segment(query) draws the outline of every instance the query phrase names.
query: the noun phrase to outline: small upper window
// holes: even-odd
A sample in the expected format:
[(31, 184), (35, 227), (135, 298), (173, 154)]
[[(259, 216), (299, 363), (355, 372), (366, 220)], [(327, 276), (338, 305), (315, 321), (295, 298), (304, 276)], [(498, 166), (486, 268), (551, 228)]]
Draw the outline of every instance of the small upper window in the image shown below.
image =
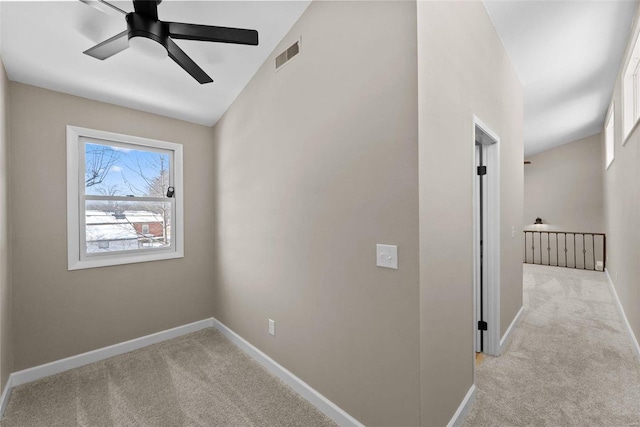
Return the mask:
[(614, 159), (615, 135), (614, 125), (615, 121), (615, 111), (613, 103), (610, 108), (609, 112), (605, 121), (605, 151), (606, 169), (610, 166)]
[[(182, 207), (182, 146), (178, 144), (68, 126), (67, 130), (68, 222), (68, 266), (69, 270), (182, 257), (183, 228)], [(173, 187), (173, 194), (167, 194), (169, 187)]]
[(623, 145), (634, 127), (640, 118), (640, 38), (637, 38), (625, 69), (622, 81), (622, 95), (623, 141)]

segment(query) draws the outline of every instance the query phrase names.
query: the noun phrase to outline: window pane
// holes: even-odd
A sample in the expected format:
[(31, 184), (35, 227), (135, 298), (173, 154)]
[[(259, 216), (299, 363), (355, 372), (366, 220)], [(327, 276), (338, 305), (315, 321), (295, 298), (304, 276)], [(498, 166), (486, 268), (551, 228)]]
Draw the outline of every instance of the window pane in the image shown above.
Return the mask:
[(127, 148), (123, 145), (107, 145), (85, 141), (85, 194), (94, 195), (166, 197), (167, 188), (170, 184), (170, 156), (168, 152), (148, 151), (138, 146), (134, 148)]
[(613, 109), (606, 123), (605, 128), (605, 146), (606, 168), (610, 165), (614, 159), (614, 121), (615, 113)]
[(171, 223), (172, 202), (105, 201), (86, 201), (85, 217), (86, 221), (86, 254), (145, 249), (159, 249), (171, 247)]

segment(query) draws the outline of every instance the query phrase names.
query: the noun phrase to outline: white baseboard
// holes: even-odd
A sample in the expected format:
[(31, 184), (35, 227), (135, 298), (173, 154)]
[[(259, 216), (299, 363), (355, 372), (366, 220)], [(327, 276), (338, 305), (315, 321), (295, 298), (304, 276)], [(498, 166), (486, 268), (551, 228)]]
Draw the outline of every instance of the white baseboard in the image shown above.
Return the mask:
[(9, 374), (9, 378), (0, 397), (0, 418), (3, 417), (13, 387), (17, 386), (118, 355), (126, 353), (206, 328), (212, 327), (217, 329), (233, 343), (268, 370), (272, 374), (280, 379), (332, 420), (341, 426), (356, 427), (364, 427), (361, 423), (275, 361), (214, 318), (210, 318), (110, 346)]
[(4, 411), (8, 402), (11, 391), (13, 387), (27, 383), (102, 360), (118, 355), (126, 353), (157, 343), (213, 326), (212, 318), (207, 319), (163, 331), (92, 351), (30, 368), (10, 374), (7, 383), (0, 399), (0, 418), (4, 415)]
[(510, 325), (501, 339), (499, 344), (500, 348), (500, 353), (501, 355), (508, 344), (512, 333), (519, 322), (524, 312), (524, 306), (522, 306), (512, 321)]
[(447, 425), (447, 427), (458, 427), (462, 425), (465, 419), (475, 400), (476, 388), (475, 384), (473, 384), (462, 401), (455, 413)]
[(0, 419), (1, 419), (7, 406), (11, 393), (13, 385), (12, 384), (12, 379), (11, 375), (10, 375), (4, 388), (1, 396), (0, 397)]
[(280, 379), (313, 405), (320, 411), (335, 422), (340, 426), (359, 427), (365, 427), (361, 423), (318, 392), (299, 378), (241, 337), (216, 319), (213, 317), (213, 326), (229, 339), (233, 343), (268, 370), (272, 374)]
[(212, 326), (212, 322), (210, 318), (156, 333), (77, 355), (20, 371), (11, 374), (12, 382), (12, 387), (18, 386), (33, 381), (92, 363), (111, 357), (129, 352), (206, 328)]
[(618, 309), (622, 316), (625, 325), (628, 332), (631, 337), (636, 353), (640, 360), (640, 345), (628, 320), (625, 312), (618, 295), (615, 287), (609, 273), (608, 269), (605, 268), (605, 273), (609, 284), (612, 290)]

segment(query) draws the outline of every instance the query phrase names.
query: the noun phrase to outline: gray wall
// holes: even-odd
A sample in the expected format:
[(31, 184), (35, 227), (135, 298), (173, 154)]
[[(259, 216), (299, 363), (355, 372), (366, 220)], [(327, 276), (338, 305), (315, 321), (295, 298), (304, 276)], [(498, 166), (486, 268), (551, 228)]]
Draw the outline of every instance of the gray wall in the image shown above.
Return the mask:
[[(605, 228), (607, 235), (607, 269), (613, 282), (628, 319), (637, 339), (640, 340), (640, 261), (640, 227), (638, 223), (640, 215), (640, 128), (635, 128), (623, 147), (621, 104), (622, 100), (621, 75), (619, 75), (615, 85), (612, 99), (616, 106), (615, 123), (615, 158), (608, 170), (604, 171), (604, 141), (602, 141), (602, 162), (600, 167), (604, 176), (604, 195)], [(628, 56), (640, 29), (640, 13), (636, 11), (635, 24), (627, 51)]]
[(8, 86), (9, 86), (4, 67), (0, 58), (0, 389), (4, 388), (9, 375), (13, 370), (13, 355), (11, 321), (12, 305), (11, 307), (10, 266), (8, 204), (7, 194), (9, 177), (7, 160), (8, 154)]
[[(213, 251), (214, 203), (211, 188), (215, 176), (210, 162), (214, 155), (210, 128), (12, 82), (10, 87), (10, 165), (17, 165), (10, 168), (9, 213), (11, 217), (13, 320), (15, 370), (19, 370), (206, 318), (211, 317), (213, 296), (211, 255)], [(183, 259), (72, 271), (67, 271), (66, 219), (66, 124), (182, 143), (184, 147), (185, 227), (185, 255)]]
[[(425, 426), (443, 426), (448, 422), (474, 381), (473, 346), (473, 220), (474, 140), (473, 114), (500, 136), (501, 264), (500, 328), (503, 335), (522, 305), (522, 270), (521, 253), (522, 243), (523, 127), (523, 102), (521, 86), (482, 2), (418, 2), (419, 100), (420, 219), (421, 402), (421, 424)], [(512, 239), (512, 226), (517, 232)]]
[[(215, 128), (217, 229), (215, 316), (367, 426), (417, 425), (419, 421), (418, 207), (416, 13), (415, 2), (313, 2)], [(375, 243), (398, 244), (399, 270), (376, 267)], [(301, 54), (275, 73), (274, 57), (302, 35)], [(276, 337), (267, 334), (267, 318), (276, 320)], [(467, 369), (471, 366), (471, 352), (467, 353)]]
[[(527, 157), (532, 163), (524, 167), (524, 229), (538, 230), (536, 229), (587, 232), (604, 232), (603, 177), (603, 155), (601, 149), (601, 135), (597, 134)], [(538, 216), (544, 220), (544, 226), (532, 226)]]

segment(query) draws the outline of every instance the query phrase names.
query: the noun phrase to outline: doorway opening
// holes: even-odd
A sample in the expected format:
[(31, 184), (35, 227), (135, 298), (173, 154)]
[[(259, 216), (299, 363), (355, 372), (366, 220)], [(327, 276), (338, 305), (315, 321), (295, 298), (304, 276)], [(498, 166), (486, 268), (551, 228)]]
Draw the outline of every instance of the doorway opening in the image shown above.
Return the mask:
[(474, 116), (474, 148), (475, 160), (473, 173), (474, 187), (473, 195), (474, 215), (474, 342), (475, 352), (498, 356), (500, 349), (499, 343), (500, 333), (499, 317), (500, 285), (500, 223), (499, 219), (500, 211), (499, 146), (499, 137), (477, 118)]

